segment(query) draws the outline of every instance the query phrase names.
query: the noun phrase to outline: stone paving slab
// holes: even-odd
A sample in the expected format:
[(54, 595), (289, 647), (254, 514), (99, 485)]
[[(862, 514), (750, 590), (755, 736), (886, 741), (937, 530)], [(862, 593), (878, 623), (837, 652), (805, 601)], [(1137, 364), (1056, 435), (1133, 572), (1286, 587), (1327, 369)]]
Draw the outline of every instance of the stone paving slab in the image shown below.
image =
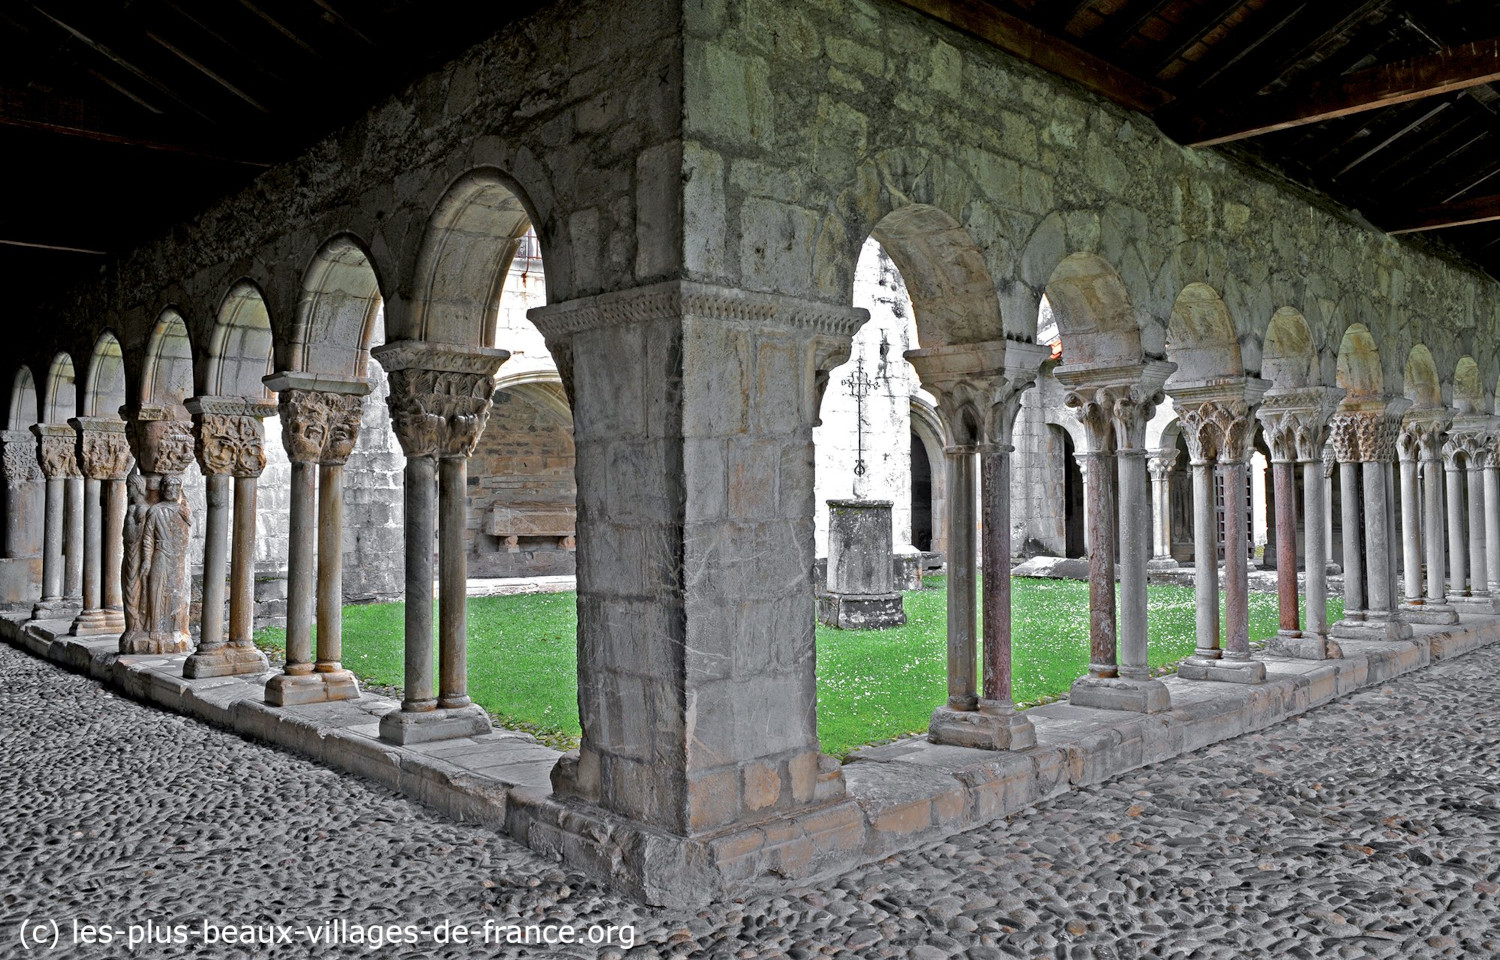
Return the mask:
[(1342, 660), (1312, 662), (1265, 656), (1269, 679), (1255, 686), (1167, 677), (1174, 707), (1166, 713), (1148, 716), (1078, 707), (1063, 700), (1027, 711), (1037, 730), (1037, 746), (1007, 754), (937, 745), (915, 738), (857, 752), (844, 769), (849, 799), (700, 839), (671, 838), (586, 805), (551, 797), (549, 773), (559, 753), (512, 732), (404, 747), (379, 740), (377, 718), (398, 706), (388, 698), (366, 693), (356, 700), (280, 709), (263, 704), (264, 676), (186, 680), (180, 676), (183, 656), (119, 656), (108, 641), (67, 637), (64, 621), (39, 624), (0, 619), (0, 633), (22, 648), (95, 677), (137, 699), (216, 723), (384, 785), (458, 819), (473, 820), (505, 831), (547, 855), (561, 855), (650, 903), (688, 903), (830, 875), (1008, 816), (1062, 793), (1108, 782), (1131, 771), (1277, 724), (1335, 699), (1500, 640), (1500, 617), (1472, 615), (1454, 628), (1420, 627), (1411, 641), (1346, 641)]

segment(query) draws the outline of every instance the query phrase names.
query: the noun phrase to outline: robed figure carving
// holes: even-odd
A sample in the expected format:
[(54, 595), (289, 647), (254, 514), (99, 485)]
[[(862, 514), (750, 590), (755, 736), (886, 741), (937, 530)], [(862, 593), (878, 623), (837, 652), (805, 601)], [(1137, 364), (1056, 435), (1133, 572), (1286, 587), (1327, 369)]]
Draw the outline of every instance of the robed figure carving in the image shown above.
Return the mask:
[(148, 636), (144, 615), (142, 570), (140, 546), (147, 513), (149, 509), (145, 478), (137, 469), (133, 469), (126, 480), (128, 503), (123, 525), (123, 545), (121, 575), (122, 596), (125, 631), (121, 639), (121, 649), (125, 652), (133, 652), (138, 642), (147, 640)]
[(125, 555), (122, 564), (122, 588), (127, 628), (121, 639), (122, 653), (163, 653), (186, 652), (192, 643), (188, 634), (189, 592), (187, 557), (191, 533), (190, 512), (182, 493), (181, 478), (170, 475), (161, 478), (157, 502), (148, 503), (143, 479), (135, 473), (127, 484), (131, 501), (124, 526)]

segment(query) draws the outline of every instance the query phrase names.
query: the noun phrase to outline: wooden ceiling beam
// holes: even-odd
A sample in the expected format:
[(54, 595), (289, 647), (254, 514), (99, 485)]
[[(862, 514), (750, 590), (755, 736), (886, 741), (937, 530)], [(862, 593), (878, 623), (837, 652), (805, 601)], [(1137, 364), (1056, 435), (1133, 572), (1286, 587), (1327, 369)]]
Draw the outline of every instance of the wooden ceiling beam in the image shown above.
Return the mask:
[(1450, 204), (1442, 204), (1416, 209), (1399, 218), (1387, 221), (1386, 232), (1393, 234), (1402, 234), (1435, 230), (1500, 220), (1500, 194), (1492, 194)]
[(1443, 49), (1436, 53), (1363, 70), (1326, 81), (1314, 83), (1253, 99), (1245, 109), (1226, 109), (1169, 122), (1169, 131), (1188, 146), (1211, 146), (1458, 91), (1500, 80), (1500, 38)]
[(1076, 82), (1088, 89), (1126, 108), (1149, 113), (1169, 102), (1173, 97), (1166, 90), (1102, 59), (1067, 41), (1048, 33), (1028, 21), (979, 0), (898, 0), (901, 4), (979, 38), (1038, 67)]

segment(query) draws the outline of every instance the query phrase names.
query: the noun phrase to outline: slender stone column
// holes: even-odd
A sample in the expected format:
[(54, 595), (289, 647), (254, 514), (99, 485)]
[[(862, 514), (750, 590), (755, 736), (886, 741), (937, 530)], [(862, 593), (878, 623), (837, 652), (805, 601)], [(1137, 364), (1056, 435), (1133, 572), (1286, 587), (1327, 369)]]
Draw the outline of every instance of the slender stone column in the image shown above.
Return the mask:
[[(70, 629), (70, 634), (84, 636), (123, 632), (124, 621), (119, 602), (119, 512), (107, 523), (104, 514), (106, 484), (110, 487), (110, 497), (119, 497), (114, 491), (120, 487), (132, 461), (127, 441), (125, 423), (117, 418), (99, 418), (89, 417), (70, 420), (78, 435), (77, 456), (84, 475), (84, 560), (81, 610)], [(105, 553), (107, 545), (113, 546), (113, 597), (107, 596), (106, 584), (109, 579)], [(115, 535), (116, 541), (110, 545), (110, 533)]]
[(1339, 465), (1341, 496), (1341, 520), (1344, 560), (1343, 566), (1345, 605), (1344, 621), (1361, 621), (1365, 619), (1366, 596), (1362, 537), (1360, 464), (1356, 461), (1341, 461)]
[[(1336, 636), (1354, 639), (1406, 639), (1412, 634), (1405, 617), (1396, 617), (1397, 595), (1393, 464), (1396, 458), (1397, 442), (1402, 426), (1401, 414), (1409, 404), (1405, 399), (1366, 397), (1346, 402), (1346, 408), (1333, 418), (1333, 438), (1343, 470), (1346, 550), (1345, 579), (1349, 608), (1358, 599), (1363, 617), (1349, 614), (1333, 630)], [(1362, 516), (1363, 550), (1358, 532), (1351, 536), (1350, 526), (1359, 527)]]
[(1441, 457), (1442, 427), (1424, 430), (1418, 434), (1424, 505), (1424, 521), (1423, 525), (1427, 569), (1424, 601), (1427, 608), (1440, 607), (1451, 613), (1451, 607), (1447, 605), (1444, 542), (1444, 469)]
[[(278, 410), (282, 423), (282, 438), (292, 464), (291, 505), (291, 540), (289, 547), (287, 641), (287, 668), (268, 682), (265, 695), (267, 704), (286, 705), (356, 698), (360, 694), (355, 676), (341, 666), (342, 584), (342, 470), (357, 440), (363, 396), (371, 390), (368, 380), (349, 380), (297, 372), (281, 372), (264, 378), (267, 386), (278, 393)], [(312, 655), (310, 635), (314, 614), (317, 619), (316, 662), (309, 664)]]
[[(1321, 459), (1302, 460), (1305, 543), (1305, 590), (1307, 609), (1306, 628), (1302, 633), (1303, 638), (1325, 642), (1329, 631), (1327, 608), (1327, 545), (1324, 539), (1325, 531), (1323, 514), (1325, 484)], [(1326, 648), (1321, 652), (1327, 656)]]
[(1274, 525), (1277, 529), (1277, 550), (1279, 633), (1287, 637), (1301, 636), (1296, 550), (1297, 506), (1297, 489), (1295, 473), (1295, 462), (1291, 459), (1275, 459), (1272, 466), (1276, 506)]
[(1489, 445), (1487, 440), (1484, 447), (1477, 450), (1469, 458), (1466, 465), (1467, 482), (1469, 566), (1472, 597), (1489, 598), (1489, 578), (1486, 561), (1485, 525), (1486, 506), (1484, 484), (1484, 460), (1487, 456), (1485, 450)]
[(78, 475), (75, 431), (70, 427), (51, 424), (32, 425), (32, 431), (38, 438), (38, 462), (46, 479), (43, 567), (43, 596), (33, 609), (33, 619), (48, 620), (71, 618), (79, 612), (81, 604), (66, 596), (65, 561), (65, 542), (67, 534), (66, 502), (68, 498), (68, 480)]
[(1148, 565), (1149, 570), (1174, 570), (1179, 567), (1171, 552), (1171, 478), (1178, 454), (1176, 450), (1161, 450), (1151, 455), (1147, 461), (1152, 483), (1152, 510), (1154, 521), (1153, 555)]
[[(494, 390), (494, 376), (509, 353), (500, 349), (473, 349), (415, 341), (396, 341), (372, 350), (390, 377), (389, 408), (395, 432), (407, 457), (405, 505), (406, 570), (405, 687), (402, 709), (383, 716), (380, 726), (381, 737), (400, 744), (484, 734), (492, 728), (487, 714), (467, 695), (467, 541), (467, 461), (486, 426)], [(439, 659), (437, 691), (433, 690), (432, 653), (432, 557), (435, 531), (439, 558)], [(433, 495), (435, 474), (437, 481), (436, 504)]]
[[(1170, 708), (1170, 697), (1164, 684), (1149, 677), (1146, 607), (1146, 570), (1150, 521), (1144, 446), (1145, 428), (1163, 398), (1162, 387), (1176, 365), (1158, 360), (1127, 367), (1098, 368), (1085, 364), (1059, 366), (1054, 373), (1085, 430), (1094, 481), (1089, 491), (1088, 524), (1092, 534), (1090, 558), (1091, 661), (1089, 675), (1074, 682), (1069, 699), (1076, 706), (1154, 713)], [(1120, 611), (1117, 658), (1114, 611), (1114, 522), (1119, 519)], [(1114, 452), (1117, 494), (1107, 482), (1110, 450)]]
[[(197, 678), (260, 673), (268, 668), (265, 656), (253, 646), (253, 590), (255, 482), (265, 465), (261, 419), (275, 411), (271, 402), (247, 398), (203, 396), (190, 399), (185, 405), (193, 415), (197, 458), (206, 480), (207, 512), (199, 647), (184, 663), (184, 677)], [(226, 639), (224, 627), (226, 576), (230, 583), (230, 629)], [(234, 515), (233, 560), (229, 559), (231, 495)]]
[(1468, 596), (1467, 577), (1467, 553), (1465, 541), (1466, 531), (1464, 520), (1464, 472), (1461, 464), (1457, 462), (1457, 450), (1450, 442), (1444, 449), (1445, 459), (1450, 585), (1448, 595), (1451, 600)]
[(1500, 597), (1500, 462), (1494, 441), (1485, 450), (1483, 483), (1485, 510), (1485, 536), (1487, 587), (1491, 598)]
[[(1237, 452), (1233, 459), (1223, 465), (1222, 472), (1225, 495), (1225, 573), (1226, 661), (1249, 661), (1248, 560), (1247, 527), (1244, 491), (1247, 482), (1244, 452)], [(1260, 673), (1263, 680), (1264, 669), (1261, 665)]]
[(1323, 486), (1322, 490), (1325, 543), (1330, 551), (1327, 569), (1328, 575), (1342, 572), (1342, 567), (1334, 563), (1331, 553), (1335, 542), (1334, 533), (1334, 514), (1332, 500), (1334, 474), (1338, 467), (1331, 444), (1327, 444), (1321, 454), (1323, 469)]
[(81, 609), (83, 605), (82, 578), (84, 551), (84, 479), (80, 474), (66, 478), (64, 518), (65, 529), (64, 550), (64, 595), (70, 604)]
[(1207, 660), (1217, 660), (1222, 656), (1219, 611), (1219, 572), (1215, 482), (1213, 461), (1194, 458), (1190, 463), (1193, 479), (1194, 528), (1196, 656)]
[(1407, 433), (1403, 433), (1400, 447), (1401, 497), (1404, 604), (1409, 605), (1422, 605), (1421, 551), (1421, 522), (1416, 441)]
[(1390, 529), (1385, 521), (1388, 514), (1388, 503), (1385, 479), (1385, 464), (1368, 460), (1361, 465), (1366, 517), (1366, 558), (1368, 566), (1366, 620), (1388, 620), (1394, 611), (1393, 583), (1390, 560), (1391, 556)]
[(126, 475), (111, 476), (104, 481), (103, 540), (103, 600), (104, 612), (110, 623), (109, 632), (123, 631), (125, 627), (121, 576), (123, 557), (123, 527), (126, 510)]
[(946, 449), (948, 484), (951, 499), (948, 530), (949, 548), (947, 560), (947, 708), (956, 711), (974, 711), (978, 705), (976, 678), (977, 626), (976, 619), (976, 519), (973, 513), (976, 490), (974, 480), (974, 447), (965, 445), (956, 445)]

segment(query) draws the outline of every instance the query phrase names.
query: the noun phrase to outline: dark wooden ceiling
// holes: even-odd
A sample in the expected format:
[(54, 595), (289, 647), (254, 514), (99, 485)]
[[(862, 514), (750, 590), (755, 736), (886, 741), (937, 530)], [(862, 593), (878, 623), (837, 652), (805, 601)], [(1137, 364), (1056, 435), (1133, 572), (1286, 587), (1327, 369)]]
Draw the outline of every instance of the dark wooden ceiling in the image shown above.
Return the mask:
[(268, 166), (290, 159), (323, 134), (534, 7), (538, 0), (137, 0), (0, 0), (0, 191), (0, 278), (8, 291), (41, 290), (99, 270), (109, 257), (163, 231), (247, 182)]
[[(540, 5), (538, 0), (123, 0), (0, 0), (0, 155), (5, 158), (0, 224), (0, 276), (9, 290), (46, 289), (100, 269), (109, 256), (149, 238), (302, 150), (313, 140), (502, 25)], [(1424, 229), (1427, 238), (1500, 277), (1500, 92), (1500, 4), (1491, 0), (900, 0), (1145, 113), (1185, 144), (1214, 143), (1326, 193), (1386, 230)]]

